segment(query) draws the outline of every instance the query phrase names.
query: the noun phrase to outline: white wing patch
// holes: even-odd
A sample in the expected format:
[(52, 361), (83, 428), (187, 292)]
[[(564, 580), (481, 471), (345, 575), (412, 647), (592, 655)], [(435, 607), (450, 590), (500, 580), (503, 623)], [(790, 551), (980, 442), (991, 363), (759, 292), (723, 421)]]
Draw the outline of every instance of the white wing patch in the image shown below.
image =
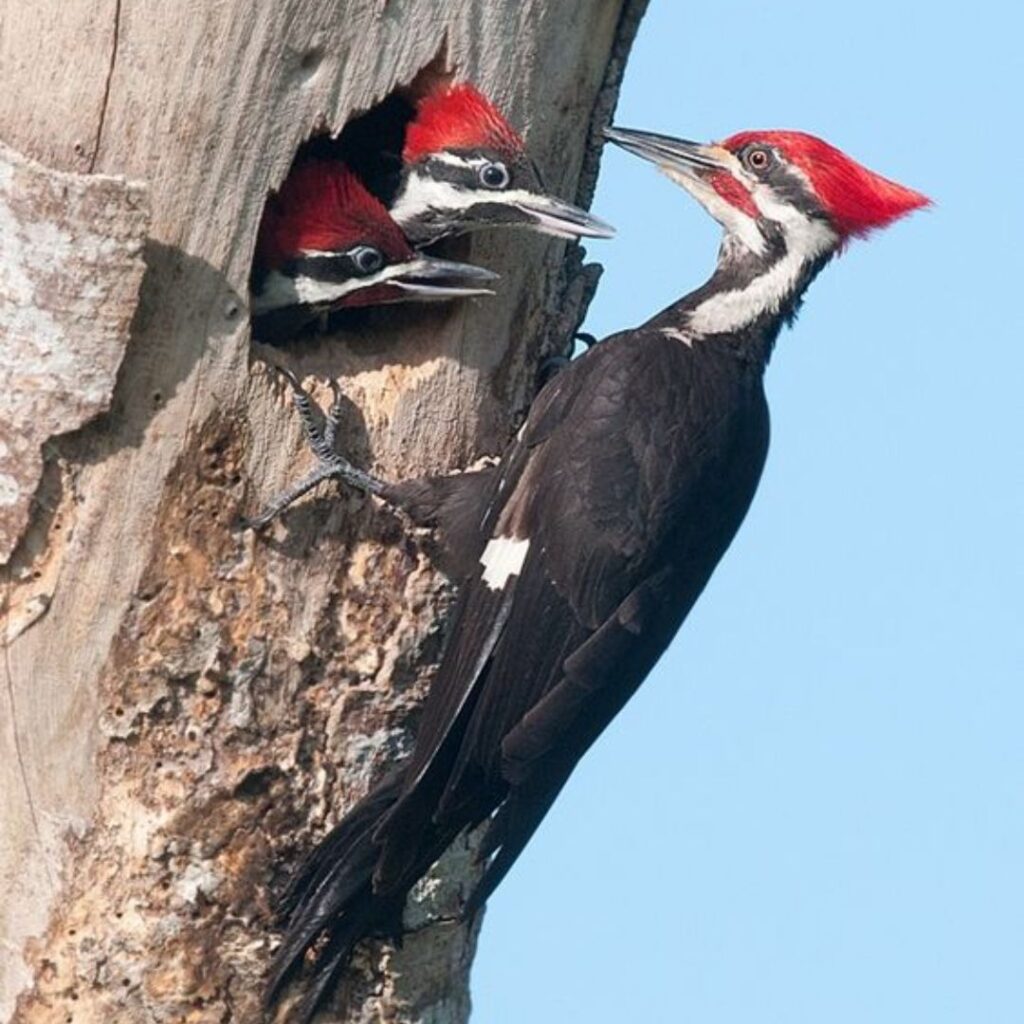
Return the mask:
[(692, 348), (693, 344), (693, 339), (692, 335), (677, 328), (663, 328), (660, 333), (664, 336), (684, 343), (687, 347)]
[(520, 573), (530, 546), (529, 538), (519, 539), (508, 537), (495, 537), (489, 541), (481, 557), (481, 564), (484, 569), (482, 580), (492, 590), (502, 590), (510, 577)]

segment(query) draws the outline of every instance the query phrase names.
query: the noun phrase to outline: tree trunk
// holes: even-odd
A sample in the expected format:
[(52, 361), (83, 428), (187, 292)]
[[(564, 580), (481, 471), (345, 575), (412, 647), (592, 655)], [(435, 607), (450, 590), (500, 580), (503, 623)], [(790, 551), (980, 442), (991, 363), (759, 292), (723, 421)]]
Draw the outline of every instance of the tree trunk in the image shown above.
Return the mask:
[[(269, 900), (298, 858), (409, 746), (411, 729), (440, 647), (449, 586), (400, 522), (374, 502), (325, 489), (260, 537), (235, 524), (309, 466), (285, 387), (249, 345), (245, 284), (264, 196), (284, 178), (297, 146), (315, 129), (337, 128), (436, 61), (477, 84), (507, 110), (557, 193), (586, 202), (596, 177), (597, 129), (607, 121), (643, 0), (300, 0), (157, 3), (153, 0), (0, 0), (0, 135), (12, 149), (0, 149), (0, 639), (0, 892), (0, 1019), (22, 1023), (257, 1022), (262, 976), (276, 941)], [(462, 243), (458, 254), (502, 274), (498, 297), (487, 301), (371, 313), (363, 329), (273, 355), (308, 379), (337, 380), (349, 402), (340, 445), (389, 479), (459, 468), (502, 447), (531, 396), (538, 356), (563, 345), (582, 314), (597, 277), (573, 249), (523, 234), (493, 234)], [(463, 1021), (468, 1015), (467, 975), (476, 936), (454, 914), (473, 869), (463, 843), (413, 895), (404, 947), (366, 944), (325, 1021)]]

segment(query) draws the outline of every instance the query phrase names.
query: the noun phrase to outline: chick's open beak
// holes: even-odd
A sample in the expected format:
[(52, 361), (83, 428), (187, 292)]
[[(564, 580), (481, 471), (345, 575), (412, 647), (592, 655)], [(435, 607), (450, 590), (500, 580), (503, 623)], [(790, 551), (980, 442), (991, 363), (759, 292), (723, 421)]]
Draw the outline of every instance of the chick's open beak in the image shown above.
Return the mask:
[(582, 237), (599, 238), (612, 238), (616, 231), (610, 224), (582, 209), (551, 196), (539, 193), (531, 193), (516, 200), (515, 205), (529, 220), (529, 226), (549, 236), (566, 239), (574, 239)]
[(416, 258), (395, 268), (398, 272), (389, 278), (388, 284), (398, 288), (412, 297), (427, 300), (465, 297), (494, 294), (492, 285), (500, 276), (479, 266), (418, 254)]

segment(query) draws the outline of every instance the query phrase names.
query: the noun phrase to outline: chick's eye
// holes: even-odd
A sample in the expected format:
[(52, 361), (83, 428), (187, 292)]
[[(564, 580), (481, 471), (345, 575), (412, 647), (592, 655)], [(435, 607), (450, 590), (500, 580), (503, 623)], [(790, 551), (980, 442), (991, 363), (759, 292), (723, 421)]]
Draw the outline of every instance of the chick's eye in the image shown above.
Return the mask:
[(350, 255), (357, 271), (363, 275), (371, 274), (381, 269), (384, 264), (384, 258), (380, 250), (370, 246), (359, 246), (351, 251)]
[(478, 173), (480, 182), (486, 187), (492, 189), (503, 189), (510, 183), (510, 173), (504, 164), (499, 162), (488, 162), (481, 167)]
[(753, 170), (758, 171), (762, 171), (768, 168), (772, 161), (772, 155), (769, 149), (761, 148), (753, 148), (747, 152), (746, 159), (747, 165)]

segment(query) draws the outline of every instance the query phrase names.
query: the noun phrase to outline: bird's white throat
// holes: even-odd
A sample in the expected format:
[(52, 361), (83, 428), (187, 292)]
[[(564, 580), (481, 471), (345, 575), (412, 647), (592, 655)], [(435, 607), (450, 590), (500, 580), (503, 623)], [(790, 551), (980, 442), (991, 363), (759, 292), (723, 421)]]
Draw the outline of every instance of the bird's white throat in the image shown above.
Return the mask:
[(707, 335), (735, 332), (763, 318), (777, 315), (792, 298), (804, 277), (805, 270), (837, 245), (837, 234), (825, 221), (808, 217), (786, 208), (784, 221), (780, 217), (787, 249), (781, 257), (741, 287), (720, 291), (703, 300), (691, 311), (687, 326), (694, 335)]

